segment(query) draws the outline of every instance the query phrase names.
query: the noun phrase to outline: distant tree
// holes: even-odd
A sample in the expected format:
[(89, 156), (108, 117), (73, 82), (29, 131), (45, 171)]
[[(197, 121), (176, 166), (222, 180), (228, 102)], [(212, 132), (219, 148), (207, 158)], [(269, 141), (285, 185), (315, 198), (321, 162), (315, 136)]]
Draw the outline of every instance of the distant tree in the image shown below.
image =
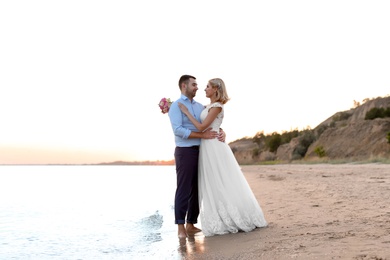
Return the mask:
[(292, 139), (299, 136), (299, 131), (296, 129), (288, 132), (286, 131), (282, 132), (281, 137), (281, 144), (289, 143)]
[(324, 150), (323, 146), (317, 146), (314, 150), (315, 153), (321, 158), (325, 156), (326, 154), (325, 150)]
[(385, 109), (383, 108), (379, 108), (375, 107), (371, 109), (366, 113), (365, 118), (367, 120), (371, 120), (377, 118), (383, 118), (385, 113)]
[(352, 114), (347, 112), (339, 112), (341, 113), (337, 113), (337, 115), (333, 116), (332, 119), (334, 122), (339, 121), (345, 120), (349, 118)]
[(253, 138), (253, 142), (258, 144), (259, 145), (263, 142), (265, 138), (264, 131), (259, 131), (261, 132), (257, 132)]
[(263, 131), (258, 132), (252, 139), (254, 143), (258, 144), (258, 148), (252, 150), (252, 155), (255, 156), (259, 155), (262, 151), (267, 150), (271, 152), (276, 152), (280, 145), (287, 144), (285, 143), (290, 143), (293, 138), (299, 138), (299, 142), (296, 148), (293, 153), (295, 154), (297, 158), (301, 158), (306, 154), (307, 150), (310, 145), (315, 139), (315, 135), (314, 130), (312, 130), (309, 125), (307, 128), (301, 131), (297, 129), (290, 131), (284, 131), (280, 135), (277, 131), (270, 134), (265, 135)]
[(281, 135), (279, 133), (275, 132), (273, 132), (269, 137), (268, 135), (265, 141), (266, 147), (270, 149), (268, 150), (271, 152), (276, 152), (281, 143)]
[(384, 117), (390, 117), (390, 107), (387, 107), (384, 111)]
[(353, 100), (353, 108), (356, 108), (360, 106), (360, 102), (359, 102), (355, 100)]
[(300, 139), (299, 144), (296, 148), (294, 152), (298, 154), (303, 157), (304, 157), (309, 147), (315, 140), (315, 136), (313, 131), (309, 130), (306, 130), (302, 131)]

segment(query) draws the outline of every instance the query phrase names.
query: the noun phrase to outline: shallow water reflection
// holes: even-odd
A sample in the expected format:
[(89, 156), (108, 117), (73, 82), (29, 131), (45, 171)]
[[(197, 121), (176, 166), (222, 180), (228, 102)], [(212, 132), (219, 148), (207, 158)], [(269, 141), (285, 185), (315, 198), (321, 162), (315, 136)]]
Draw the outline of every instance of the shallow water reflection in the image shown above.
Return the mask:
[(200, 234), (196, 234), (198, 235), (190, 235), (186, 238), (179, 238), (179, 246), (178, 251), (180, 256), (185, 259), (190, 259), (195, 255), (203, 254), (205, 251), (204, 240), (204, 236)]

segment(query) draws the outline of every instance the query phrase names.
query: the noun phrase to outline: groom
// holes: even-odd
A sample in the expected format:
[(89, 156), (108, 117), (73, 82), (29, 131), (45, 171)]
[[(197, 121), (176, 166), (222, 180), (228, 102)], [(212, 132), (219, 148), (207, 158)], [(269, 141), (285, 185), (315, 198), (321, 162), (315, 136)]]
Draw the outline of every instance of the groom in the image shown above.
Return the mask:
[(193, 234), (202, 231), (193, 225), (197, 223), (199, 213), (198, 190), (198, 169), (199, 147), (201, 138), (207, 139), (218, 138), (224, 142), (224, 133), (218, 136), (218, 132), (209, 129), (203, 132), (199, 132), (186, 116), (183, 114), (178, 106), (178, 102), (184, 104), (193, 114), (196, 119), (200, 122), (200, 115), (205, 106), (193, 100), (198, 89), (196, 78), (190, 75), (182, 75), (179, 80), (179, 86), (181, 93), (180, 98), (171, 104), (168, 114), (170, 119), (175, 138), (175, 142), (176, 146), (174, 154), (176, 167), (177, 183), (174, 206), (175, 210), (175, 222), (178, 226), (178, 238), (185, 238), (189, 234)]

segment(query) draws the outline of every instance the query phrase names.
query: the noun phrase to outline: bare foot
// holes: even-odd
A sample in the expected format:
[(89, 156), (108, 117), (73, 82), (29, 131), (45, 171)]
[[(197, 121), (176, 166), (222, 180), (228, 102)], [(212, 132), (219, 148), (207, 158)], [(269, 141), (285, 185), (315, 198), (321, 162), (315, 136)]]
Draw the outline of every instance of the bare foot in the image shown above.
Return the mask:
[(186, 231), (188, 234), (192, 234), (196, 233), (201, 232), (201, 229), (200, 229), (196, 227), (191, 223), (187, 223), (186, 227)]
[(186, 230), (184, 226), (184, 224), (179, 224), (178, 227), (178, 237), (181, 238), (185, 238), (187, 237), (187, 233)]
[(178, 237), (181, 238), (186, 238), (187, 237), (187, 233), (185, 232), (178, 232)]

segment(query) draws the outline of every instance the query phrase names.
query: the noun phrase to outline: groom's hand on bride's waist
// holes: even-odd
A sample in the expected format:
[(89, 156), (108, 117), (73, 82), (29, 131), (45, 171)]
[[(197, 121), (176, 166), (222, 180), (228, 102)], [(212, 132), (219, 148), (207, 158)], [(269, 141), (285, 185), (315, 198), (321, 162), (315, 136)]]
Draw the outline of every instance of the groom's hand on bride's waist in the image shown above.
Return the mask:
[(226, 134), (222, 128), (220, 128), (218, 135), (218, 140), (222, 142), (225, 142), (226, 136)]
[(218, 137), (218, 132), (212, 130), (212, 128), (210, 128), (206, 129), (206, 130), (202, 132), (202, 138), (205, 139), (213, 139)]

